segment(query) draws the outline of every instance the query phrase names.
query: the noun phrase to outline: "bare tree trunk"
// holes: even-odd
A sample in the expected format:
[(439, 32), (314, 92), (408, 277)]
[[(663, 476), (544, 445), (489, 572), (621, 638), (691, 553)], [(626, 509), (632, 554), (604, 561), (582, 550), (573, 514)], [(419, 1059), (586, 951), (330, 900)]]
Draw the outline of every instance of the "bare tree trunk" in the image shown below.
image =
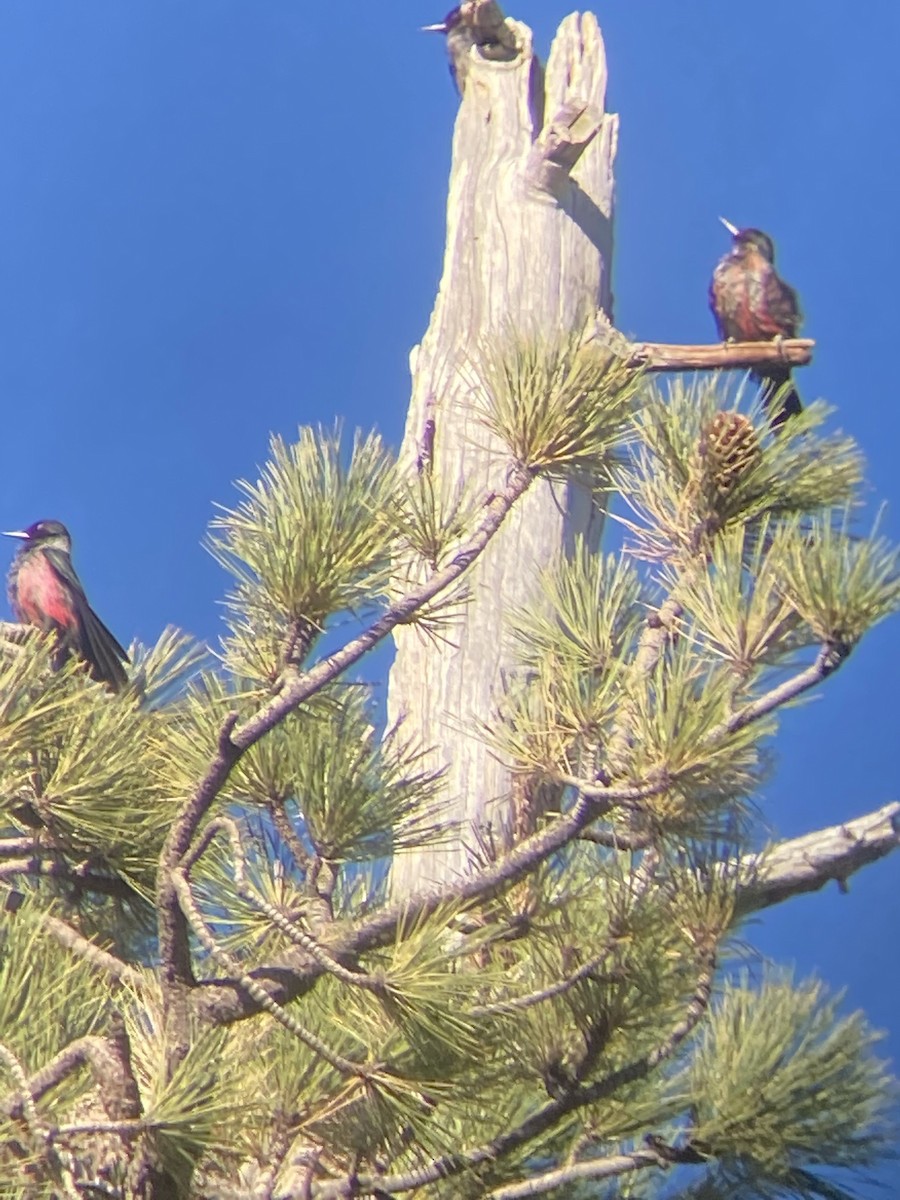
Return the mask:
[[(464, 92), (453, 141), (444, 272), (428, 331), (410, 356), (414, 384), (401, 456), (410, 471), (432, 470), (435, 483), (482, 493), (502, 482), (504, 453), (474, 417), (471, 401), (473, 366), (479, 344), (508, 340), (512, 332), (556, 337), (581, 326), (600, 307), (610, 316), (613, 184), (618, 118), (603, 112), (607, 74), (603, 42), (594, 16), (589, 14), (566, 17), (555, 38), (545, 73), (532, 52), (530, 29), (508, 20), (519, 50), (512, 62), (487, 61), (476, 48), (468, 55)], [(471, 598), (449, 635), (452, 644), (436, 647), (415, 629), (399, 629), (388, 695), (389, 724), (402, 721), (403, 734), (430, 748), (431, 765), (446, 767), (447, 822), (460, 821), (461, 835), (454, 844), (430, 852), (397, 856), (391, 884), (396, 895), (448, 879), (468, 869), (471, 848), (487, 841), (507, 847), (515, 820), (510, 811), (511, 774), (485, 744), (478, 727), (491, 722), (512, 669), (505, 618), (510, 609), (534, 597), (538, 572), (579, 534), (598, 545), (603, 517), (591, 496), (578, 488), (540, 483), (528, 492), (469, 577)]]

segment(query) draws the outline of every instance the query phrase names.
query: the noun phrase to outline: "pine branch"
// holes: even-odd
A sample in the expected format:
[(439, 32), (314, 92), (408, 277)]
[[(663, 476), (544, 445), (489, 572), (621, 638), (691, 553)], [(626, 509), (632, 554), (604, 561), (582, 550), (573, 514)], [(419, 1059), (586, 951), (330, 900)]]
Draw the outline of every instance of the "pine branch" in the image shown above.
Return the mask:
[(98, 1093), (111, 1119), (131, 1119), (141, 1113), (139, 1094), (131, 1069), (126, 1043), (121, 1042), (124, 1030), (117, 1027), (108, 1037), (86, 1036), (71, 1043), (42, 1068), (27, 1079), (23, 1077), (15, 1094), (0, 1100), (0, 1116), (20, 1120), (36, 1102), (68, 1076), (85, 1065), (89, 1067)]
[(331, 955), (310, 935), (298, 927), (294, 921), (260, 895), (249, 885), (246, 875), (246, 860), (237, 823), (230, 818), (222, 817), (211, 821), (205, 828), (197, 844), (185, 858), (182, 868), (186, 871), (196, 864), (218, 833), (224, 833), (228, 839), (231, 849), (236, 891), (239, 896), (265, 915), (293, 944), (304, 951), (329, 973), (347, 985), (360, 987), (381, 994), (384, 990), (383, 980), (374, 976), (347, 969)]
[(120, 983), (136, 988), (142, 988), (146, 982), (141, 972), (89, 940), (60, 918), (47, 914), (41, 918), (42, 926), (63, 946)]
[(579, 1181), (608, 1179), (648, 1167), (661, 1167), (659, 1156), (653, 1152), (641, 1150), (629, 1154), (612, 1156), (585, 1161), (539, 1174), (519, 1183), (503, 1186), (488, 1193), (489, 1200), (522, 1200), (571, 1185)]
[(837, 670), (850, 653), (851, 646), (846, 644), (826, 644), (821, 647), (814, 663), (804, 670), (743, 707), (719, 727), (711, 732), (708, 739), (711, 743), (728, 734), (735, 732), (756, 721), (795, 699), (820, 683)]
[(180, 870), (172, 873), (174, 888), (188, 925), (209, 955), (262, 1010), (267, 1012), (302, 1043), (343, 1075), (367, 1078), (370, 1073), (363, 1064), (353, 1062), (338, 1054), (275, 1001), (258, 981), (242, 969), (238, 961), (219, 946), (195, 903), (186, 874)]
[(601, 978), (608, 979), (612, 977), (598, 974), (599, 970), (612, 952), (611, 948), (607, 948), (601, 954), (595, 955), (570, 975), (543, 988), (522, 996), (513, 997), (485, 1005), (473, 1007), (470, 1011), (470, 1016), (479, 1017), (514, 1012), (529, 1008), (564, 994), (581, 982), (589, 978), (596, 980)]
[[(117, 875), (104, 875), (88, 870), (85, 865), (75, 866), (67, 862), (57, 852), (44, 850), (25, 858), (15, 859), (0, 863), (0, 879), (7, 879), (22, 875), (55, 879), (87, 892), (110, 896), (125, 900), (136, 900), (137, 894), (128, 882)], [(52, 858), (43, 858), (41, 854), (53, 854)]]
[[(518, 1125), (479, 1147), (434, 1159), (428, 1166), (403, 1175), (366, 1178), (361, 1177), (333, 1182), (314, 1190), (315, 1200), (333, 1200), (362, 1195), (393, 1194), (416, 1189), (501, 1158), (521, 1148), (550, 1129), (572, 1111), (610, 1095), (623, 1086), (644, 1077), (673, 1055), (706, 1013), (710, 999), (714, 972), (714, 956), (711, 952), (703, 956), (696, 987), (683, 1017), (660, 1044), (647, 1054), (595, 1083), (586, 1085), (574, 1083), (564, 1087), (559, 1094)], [(658, 1164), (658, 1155), (652, 1160)]]
[[(681, 604), (670, 596), (647, 618), (630, 671), (631, 686), (637, 688), (654, 672), (661, 656), (683, 612)], [(613, 772), (621, 765), (629, 747), (635, 718), (634, 701), (627, 693), (621, 704), (621, 709), (609, 741), (607, 760), (610, 768)]]
[(727, 369), (747, 369), (771, 366), (804, 366), (811, 361), (815, 341), (811, 339), (776, 339), (771, 341), (753, 342), (733, 342), (691, 345), (644, 343), (634, 344), (628, 365), (652, 372)]
[(697, 984), (682, 1020), (673, 1028), (668, 1037), (648, 1054), (621, 1068), (605, 1078), (584, 1086), (574, 1093), (572, 1107), (577, 1107), (600, 1100), (615, 1093), (619, 1088), (643, 1078), (663, 1062), (672, 1057), (682, 1043), (697, 1026), (707, 1011), (711, 997), (715, 968), (715, 955), (711, 950), (702, 961)]
[[(900, 843), (900, 804), (892, 804), (858, 819), (783, 843), (743, 865), (738, 903), (739, 911), (750, 912), (781, 902), (801, 892), (817, 890), (833, 879), (842, 881), (856, 871), (893, 851)], [(420, 919), (452, 900), (474, 901), (485, 900), (581, 835), (584, 828), (608, 810), (601, 804), (595, 809), (566, 813), (514, 849), (508, 857), (450, 886), (416, 895), (405, 904), (389, 906), (353, 927), (337, 927), (327, 949), (333, 957), (354, 956), (390, 943), (402, 919)], [(323, 972), (321, 965), (290, 955), (250, 973), (264, 983), (272, 998), (283, 1004), (307, 992)], [(218, 979), (202, 984), (194, 999), (196, 1012), (203, 1020), (225, 1025), (258, 1012), (260, 1008), (235, 985)], [(622, 796), (591, 784), (588, 794), (597, 805), (601, 796)]]
[(174, 874), (200, 823), (242, 755), (300, 705), (347, 670), (401, 624), (409, 622), (421, 608), (460, 578), (490, 542), (514, 504), (528, 489), (533, 479), (532, 473), (513, 462), (509, 469), (505, 487), (485, 502), (485, 514), (475, 533), (447, 565), (396, 601), (367, 630), (303, 674), (286, 672), (277, 695), (238, 729), (238, 714), (231, 714), (220, 730), (218, 750), (197, 788), (176, 817), (162, 853), (158, 898), (160, 960), (163, 988), (172, 992), (195, 984), (191, 969), (187, 920), (177, 897)]
[[(703, 740), (700, 746), (711, 746), (789, 703), (822, 682), (840, 666), (849, 654), (851, 647), (842, 645), (822, 645), (814, 663), (745, 705), (715, 728)], [(585, 800), (599, 799), (609, 794), (609, 790), (603, 782), (598, 783), (575, 776), (561, 774), (555, 777), (559, 782), (576, 789)], [(661, 628), (652, 630), (660, 636), (648, 643), (648, 660), (656, 661), (665, 634)]]
[[(352, 925), (336, 926), (326, 948), (333, 958), (355, 956), (391, 943), (402, 925), (421, 920), (448, 904), (485, 902), (577, 838), (585, 827), (621, 803), (630, 804), (658, 793), (665, 785), (660, 782), (641, 787), (600, 789), (511, 850), (503, 859), (452, 883), (421, 892), (384, 907), (370, 917)], [(308, 991), (325, 969), (305, 956), (287, 955), (267, 966), (253, 969), (252, 978), (266, 981), (269, 996), (284, 1005)], [(220, 980), (203, 983), (191, 999), (197, 1016), (202, 1020), (216, 1024), (228, 1024), (258, 1012), (260, 1008), (229, 983)]]

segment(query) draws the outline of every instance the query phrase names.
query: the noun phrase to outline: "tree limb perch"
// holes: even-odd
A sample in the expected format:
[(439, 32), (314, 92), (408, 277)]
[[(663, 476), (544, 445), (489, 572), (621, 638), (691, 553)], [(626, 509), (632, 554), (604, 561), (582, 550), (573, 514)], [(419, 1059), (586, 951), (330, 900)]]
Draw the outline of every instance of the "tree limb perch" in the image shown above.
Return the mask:
[(651, 343), (634, 343), (629, 365), (652, 372), (727, 369), (752, 369), (769, 366), (802, 366), (811, 363), (815, 341), (811, 339), (777, 339), (772, 341), (750, 342), (736, 342), (690, 345)]

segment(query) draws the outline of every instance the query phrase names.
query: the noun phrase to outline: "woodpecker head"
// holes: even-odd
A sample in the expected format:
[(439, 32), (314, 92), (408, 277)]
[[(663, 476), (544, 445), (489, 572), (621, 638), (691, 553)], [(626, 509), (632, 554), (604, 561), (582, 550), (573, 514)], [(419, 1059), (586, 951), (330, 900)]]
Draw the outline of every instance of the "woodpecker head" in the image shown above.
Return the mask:
[(69, 532), (61, 522), (54, 520), (40, 520), (20, 531), (3, 531), (5, 536), (15, 537), (24, 541), (30, 546), (36, 546), (40, 545), (62, 550), (69, 554), (71, 550), (71, 538)]
[(442, 22), (422, 27), (422, 31), (429, 32), (439, 32), (445, 34), (449, 33), (463, 22), (464, 19), (461, 6), (457, 6), (449, 12)]
[(732, 236), (734, 250), (739, 253), (749, 250), (758, 252), (768, 263), (774, 263), (775, 253), (774, 244), (769, 235), (758, 229), (752, 228), (740, 229), (725, 218), (719, 217), (721, 222)]

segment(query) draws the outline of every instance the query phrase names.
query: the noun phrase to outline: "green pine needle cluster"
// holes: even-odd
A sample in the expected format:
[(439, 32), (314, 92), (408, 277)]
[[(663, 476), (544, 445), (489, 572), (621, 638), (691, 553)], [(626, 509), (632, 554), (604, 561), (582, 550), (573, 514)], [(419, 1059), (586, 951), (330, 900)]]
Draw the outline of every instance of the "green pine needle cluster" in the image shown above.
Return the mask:
[(718, 1161), (717, 1178), (736, 1187), (752, 1185), (758, 1195), (816, 1195), (812, 1182), (819, 1168), (867, 1169), (894, 1145), (890, 1109), (897, 1096), (885, 1065), (874, 1054), (880, 1036), (873, 1032), (859, 1012), (841, 1015), (841, 997), (828, 998), (819, 982), (795, 983), (788, 977), (774, 977), (755, 987), (745, 978), (726, 984), (696, 1047), (690, 1070), (694, 1141)]
[(609, 485), (613, 463), (620, 457), (621, 446), (628, 433), (641, 376), (610, 349), (586, 337), (586, 331), (578, 330), (553, 342), (542, 336), (521, 336), (511, 331), (499, 344), (486, 342), (479, 345), (473, 386), (483, 424), (507, 446), (514, 460), (532, 471), (552, 476), (583, 477), (599, 490)]
[(244, 497), (235, 509), (226, 509), (212, 522), (209, 547), (215, 558), (237, 579), (227, 602), (232, 637), (226, 644), (225, 664), (236, 674), (269, 681), (285, 663), (302, 662), (330, 615), (369, 604), (386, 587), (391, 571), (392, 526), (386, 515), (396, 486), (393, 460), (377, 435), (357, 436), (347, 456), (344, 452), (339, 428), (332, 431), (302, 429), (297, 442), (289, 446), (280, 436), (271, 439), (270, 458), (256, 482), (240, 481), (238, 486)]

